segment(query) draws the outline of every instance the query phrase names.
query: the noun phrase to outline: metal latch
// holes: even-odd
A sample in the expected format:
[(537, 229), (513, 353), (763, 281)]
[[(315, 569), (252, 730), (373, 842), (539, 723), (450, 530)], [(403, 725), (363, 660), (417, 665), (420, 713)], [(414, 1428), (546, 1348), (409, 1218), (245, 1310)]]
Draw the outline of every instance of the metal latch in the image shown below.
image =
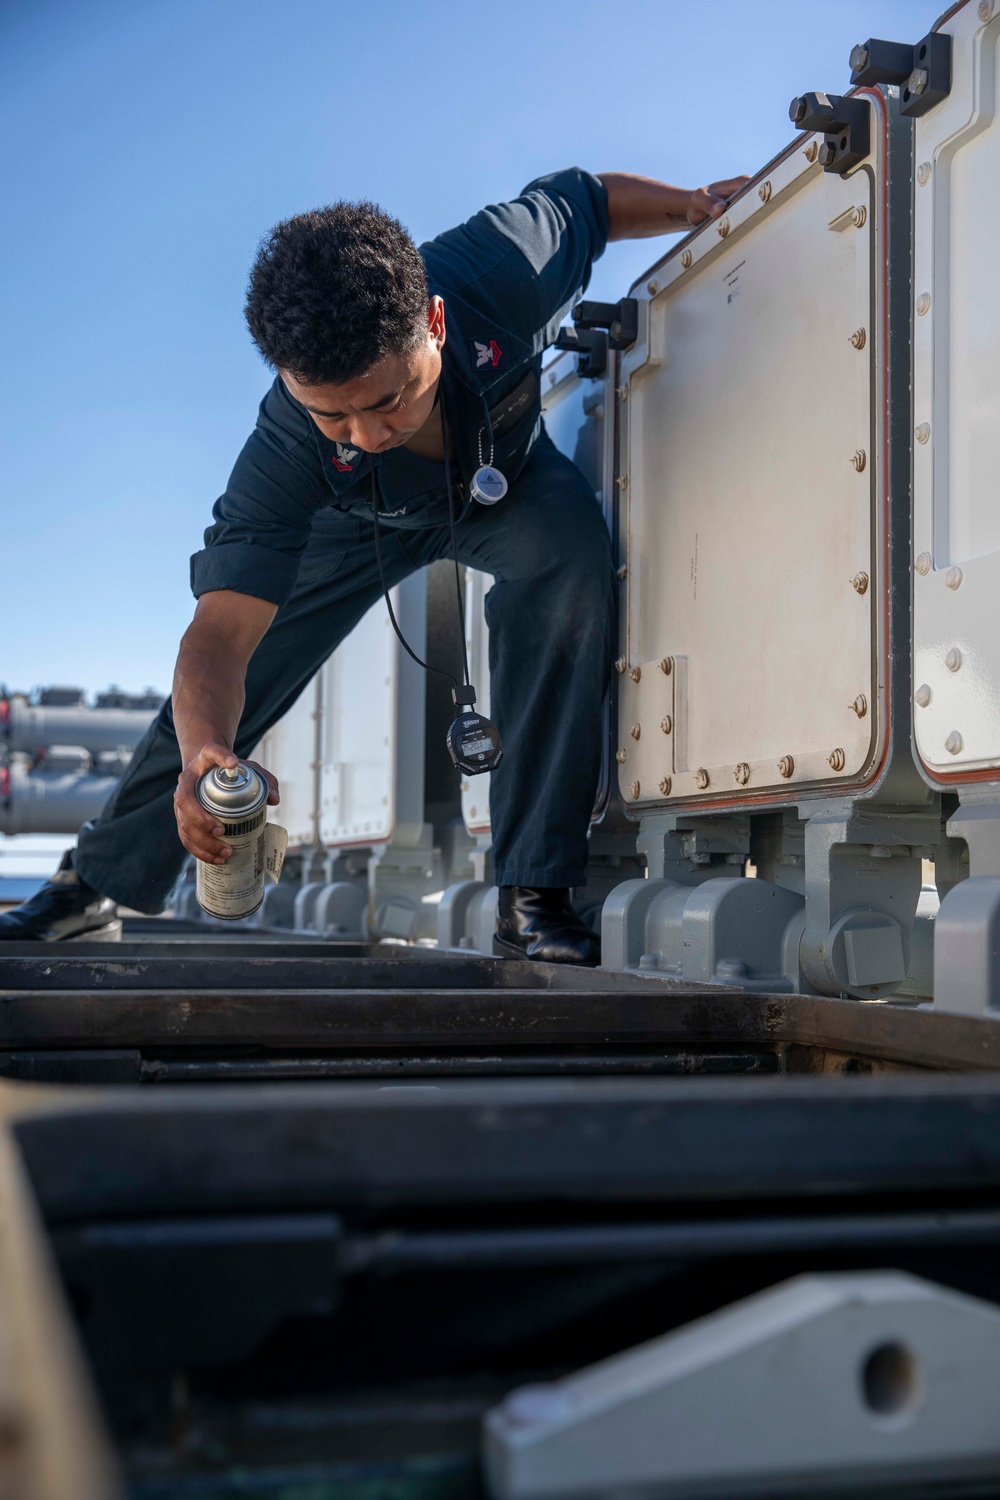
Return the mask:
[(951, 87), (952, 61), (952, 38), (944, 33), (932, 32), (912, 46), (878, 39), (870, 39), (854, 47), (850, 55), (852, 85), (895, 84), (900, 86), (900, 113), (910, 117), (922, 116), (949, 95)]
[(607, 333), (599, 329), (591, 330), (568, 326), (562, 326), (553, 347), (559, 350), (572, 351), (578, 355), (576, 373), (582, 378), (596, 378), (606, 373), (609, 342)]
[(609, 348), (618, 350), (626, 348), (635, 343), (638, 337), (638, 299), (625, 297), (614, 304), (594, 301), (581, 301), (573, 309), (573, 319), (577, 329), (607, 329)]
[(817, 91), (794, 98), (789, 107), (789, 117), (799, 130), (824, 132), (824, 143), (817, 158), (826, 171), (842, 175), (866, 158), (870, 151), (870, 108), (862, 100), (846, 96), (830, 95)]

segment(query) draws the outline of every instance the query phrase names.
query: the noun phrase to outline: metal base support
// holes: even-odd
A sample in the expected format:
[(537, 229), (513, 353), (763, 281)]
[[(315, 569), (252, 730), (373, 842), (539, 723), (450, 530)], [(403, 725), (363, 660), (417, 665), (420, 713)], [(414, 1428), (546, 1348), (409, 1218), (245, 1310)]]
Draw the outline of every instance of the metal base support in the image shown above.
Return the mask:
[(373, 851), (368, 863), (368, 890), (370, 935), (377, 937), (392, 937), (413, 941), (419, 938), (434, 938), (436, 926), (436, 905), (423, 898), (445, 888), (444, 866), (440, 849), (435, 845), (432, 825), (424, 824), (397, 824), (392, 843)]
[(867, 999), (887, 998), (903, 983), (909, 971), (911, 938), (921, 886), (921, 850), (936, 843), (939, 836), (939, 821), (928, 812), (864, 808), (846, 802), (809, 808), (805, 831), (805, 882), (806, 922), (800, 953), (803, 973), (817, 992)]
[(961, 882), (950, 891), (941, 904), (936, 923), (934, 962), (934, 1004), (936, 1010), (973, 1015), (1000, 1014), (1000, 876), (974, 876)]
[(694, 887), (669, 880), (632, 880), (619, 885), (605, 903), (602, 920), (603, 967), (615, 970), (658, 971), (669, 977), (770, 992), (801, 990), (797, 951), (803, 926), (804, 901), (798, 894), (755, 878), (708, 878)]
[(552, 1384), (517, 1389), (486, 1417), (483, 1458), (493, 1500), (547, 1500), (649, 1493), (668, 1500), (714, 1500), (851, 1489), (874, 1494), (918, 1478), (923, 1486), (959, 1477), (1000, 1478), (1000, 1428), (996, 1423), (995, 1393), (1000, 1376), (1000, 1309), (903, 1273), (889, 1271), (799, 1277)]
[[(995, 785), (963, 792), (961, 804), (946, 824), (945, 859), (939, 863), (939, 889), (943, 864), (947, 889), (936, 920), (934, 963), (934, 1008), (964, 1014), (980, 1015), (1000, 1013), (1000, 803)], [(954, 883), (947, 877), (952, 873), (967, 876)]]
[[(602, 926), (603, 963), (612, 970), (655, 969), (690, 980), (738, 984), (750, 989), (786, 989), (871, 999), (888, 997), (904, 982), (909, 971), (911, 939), (921, 885), (921, 850), (940, 842), (940, 820), (926, 809), (857, 807), (847, 801), (806, 804), (793, 812), (725, 815), (659, 814), (641, 821), (637, 844), (648, 860), (648, 879), (625, 882), (605, 902)], [(742, 877), (748, 857), (757, 860), (758, 879)]]

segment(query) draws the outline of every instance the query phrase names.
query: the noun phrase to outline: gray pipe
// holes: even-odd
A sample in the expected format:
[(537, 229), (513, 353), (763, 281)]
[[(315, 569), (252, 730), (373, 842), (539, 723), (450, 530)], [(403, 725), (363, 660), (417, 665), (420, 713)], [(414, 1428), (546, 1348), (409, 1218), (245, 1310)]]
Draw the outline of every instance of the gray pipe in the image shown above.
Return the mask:
[(118, 777), (79, 772), (59, 774), (31, 774), (23, 767), (16, 764), (0, 769), (0, 833), (11, 835), (25, 833), (74, 834), (83, 822), (98, 815), (118, 781)]
[(37, 706), (29, 705), (22, 697), (14, 696), (0, 704), (0, 711), (6, 706), (7, 714), (0, 713), (0, 732), (6, 740), (10, 751), (27, 753), (33, 756), (50, 744), (82, 746), (93, 754), (125, 748), (134, 749), (157, 714), (155, 710)]

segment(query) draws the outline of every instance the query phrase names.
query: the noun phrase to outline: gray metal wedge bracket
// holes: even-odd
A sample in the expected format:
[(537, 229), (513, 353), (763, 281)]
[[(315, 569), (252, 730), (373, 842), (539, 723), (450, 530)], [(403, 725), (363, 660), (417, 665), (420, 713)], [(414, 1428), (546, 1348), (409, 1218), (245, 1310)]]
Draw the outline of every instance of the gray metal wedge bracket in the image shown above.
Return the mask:
[(1000, 1378), (1000, 1309), (914, 1277), (892, 1271), (799, 1277), (552, 1384), (515, 1390), (485, 1418), (484, 1449), (487, 1483), (494, 1500), (593, 1500), (614, 1495), (655, 1495), (658, 1500), (717, 1500), (855, 1487), (875, 1493), (918, 1477), (925, 1485), (962, 1475), (1000, 1477), (1000, 1426), (996, 1419), (996, 1392)]

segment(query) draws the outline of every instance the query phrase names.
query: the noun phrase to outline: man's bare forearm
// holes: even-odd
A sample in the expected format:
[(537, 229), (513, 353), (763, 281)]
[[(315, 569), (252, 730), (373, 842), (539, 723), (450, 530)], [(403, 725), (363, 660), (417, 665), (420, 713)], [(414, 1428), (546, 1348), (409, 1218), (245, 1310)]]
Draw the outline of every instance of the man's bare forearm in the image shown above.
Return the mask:
[(705, 187), (689, 190), (630, 173), (610, 172), (598, 174), (608, 196), (609, 240), (641, 238), (672, 232), (687, 231), (710, 218), (719, 218), (724, 212), (728, 199), (749, 180), (742, 176), (717, 182)]
[[(173, 716), (183, 764), (174, 799), (179, 836), (189, 852), (208, 862), (221, 863), (231, 852), (222, 840), (223, 827), (197, 800), (197, 780), (214, 765), (235, 765), (233, 748), (243, 710), (245, 674), (250, 658), (272, 621), (277, 608), (266, 601), (222, 589), (201, 596), (193, 620), (181, 642), (173, 683)], [(268, 781), (270, 803), (278, 802), (277, 781), (262, 767), (257, 767)]]
[(207, 744), (218, 743), (232, 750), (245, 701), (244, 687), (246, 663), (235, 657), (229, 642), (219, 634), (196, 621), (182, 637), (174, 674), (172, 696), (174, 724), (181, 753), (182, 764), (186, 765)]

